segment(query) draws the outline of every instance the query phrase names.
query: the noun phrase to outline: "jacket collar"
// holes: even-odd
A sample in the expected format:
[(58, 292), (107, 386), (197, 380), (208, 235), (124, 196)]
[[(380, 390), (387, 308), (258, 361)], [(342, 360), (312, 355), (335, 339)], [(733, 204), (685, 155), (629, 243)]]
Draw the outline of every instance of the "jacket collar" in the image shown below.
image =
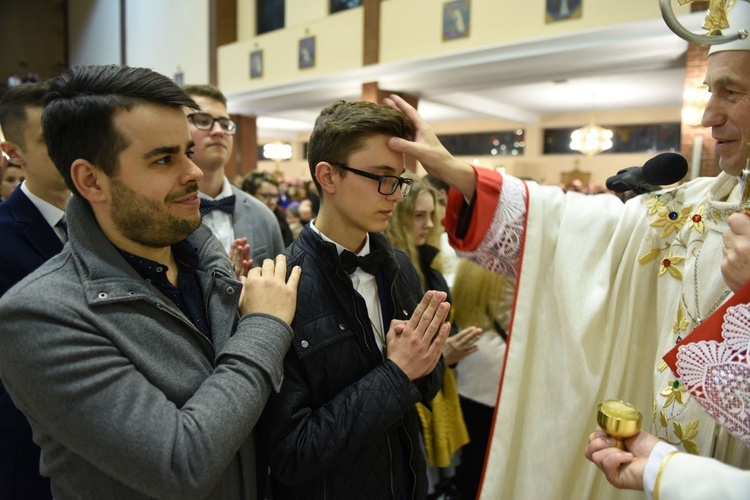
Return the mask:
[(19, 187), (5, 200), (4, 205), (17, 223), (25, 225), (23, 229), (23, 235), (42, 257), (47, 260), (60, 253), (63, 247), (62, 243), (57, 235), (34, 204)]
[[(115, 247), (106, 237), (99, 226), (89, 205), (83, 198), (73, 195), (68, 202), (66, 212), (69, 240), (68, 250), (73, 256), (89, 303), (133, 298), (143, 295), (152, 295), (152, 291), (136, 271), (125, 260)], [(215, 270), (233, 280), (234, 274), (230, 262), (221, 251), (214, 251), (222, 246), (212, 236), (211, 230), (202, 224), (187, 238), (198, 251), (200, 258), (199, 271)]]
[[(338, 250), (336, 244), (332, 242), (326, 241), (314, 230), (309, 225), (305, 225), (298, 238), (304, 249), (309, 252), (313, 252), (317, 257), (325, 259), (326, 265), (338, 266)], [(384, 248), (388, 255), (387, 259), (390, 265), (395, 266), (397, 265), (393, 248), (388, 242), (385, 236), (380, 233), (369, 233), (370, 252), (380, 248)]]

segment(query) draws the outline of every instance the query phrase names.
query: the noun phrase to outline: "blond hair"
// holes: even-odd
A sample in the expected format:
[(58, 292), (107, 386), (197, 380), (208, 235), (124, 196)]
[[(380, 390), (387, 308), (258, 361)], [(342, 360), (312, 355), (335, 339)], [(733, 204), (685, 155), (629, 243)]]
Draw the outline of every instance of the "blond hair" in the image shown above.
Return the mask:
[[(419, 254), (412, 236), (412, 231), (416, 201), (420, 194), (427, 192), (431, 194), (437, 208), (439, 195), (435, 189), (419, 177), (409, 172), (405, 172), (402, 177), (413, 179), (413, 183), (410, 193), (400, 202), (395, 205), (392, 216), (384, 233), (391, 245), (404, 251), (416, 269), (424, 288), (426, 284), (424, 276), (421, 270)], [(426, 243), (440, 249), (440, 221), (437, 217), (437, 209), (433, 214), (433, 227), (428, 234)], [(442, 273), (440, 254), (431, 263), (432, 268)]]
[[(472, 325), (486, 329), (494, 328), (494, 323), (502, 316), (509, 314), (512, 303), (514, 281), (506, 276), (498, 275), (467, 259), (461, 258), (458, 263), (456, 270), (454, 283), (452, 289), (452, 302), (453, 320), (461, 329)], [(507, 329), (507, 319), (501, 322), (503, 328)]]

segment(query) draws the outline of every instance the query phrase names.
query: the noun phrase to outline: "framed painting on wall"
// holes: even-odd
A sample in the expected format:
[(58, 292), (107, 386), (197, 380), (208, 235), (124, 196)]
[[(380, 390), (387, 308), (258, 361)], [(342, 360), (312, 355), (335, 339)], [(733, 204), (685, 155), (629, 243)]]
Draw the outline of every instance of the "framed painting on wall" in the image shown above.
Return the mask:
[(562, 20), (581, 18), (582, 14), (582, 0), (546, 0), (546, 23), (549, 23)]
[(469, 0), (453, 0), (448, 2), (444, 3), (443, 12), (443, 31), (442, 29), (443, 40), (448, 40), (468, 37), (470, 24), (470, 5)]
[(315, 55), (316, 50), (315, 37), (311, 36), (306, 38), (300, 39), (299, 43), (298, 60), (299, 61), (298, 65), (300, 69), (314, 67), (315, 63)]
[(250, 79), (261, 78), (263, 75), (263, 50), (255, 50), (250, 53)]

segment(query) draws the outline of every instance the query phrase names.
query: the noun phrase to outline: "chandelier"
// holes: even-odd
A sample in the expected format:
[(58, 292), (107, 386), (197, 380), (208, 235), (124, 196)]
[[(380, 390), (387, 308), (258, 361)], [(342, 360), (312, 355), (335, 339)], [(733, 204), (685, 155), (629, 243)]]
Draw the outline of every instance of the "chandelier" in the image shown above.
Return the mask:
[(603, 128), (595, 124), (594, 118), (595, 104), (595, 95), (592, 95), (592, 110), (589, 124), (572, 132), (571, 137), (570, 148), (583, 154), (590, 157), (609, 149), (613, 146), (612, 138), (614, 133), (611, 130)]
[(571, 136), (570, 148), (591, 157), (603, 151), (610, 149), (613, 145), (612, 139), (613, 133), (611, 130), (603, 128), (597, 125), (592, 121), (590, 124), (574, 131)]
[(281, 161), (290, 159), (292, 156), (292, 146), (279, 140), (263, 145), (263, 155), (266, 159), (271, 160), (277, 163)]

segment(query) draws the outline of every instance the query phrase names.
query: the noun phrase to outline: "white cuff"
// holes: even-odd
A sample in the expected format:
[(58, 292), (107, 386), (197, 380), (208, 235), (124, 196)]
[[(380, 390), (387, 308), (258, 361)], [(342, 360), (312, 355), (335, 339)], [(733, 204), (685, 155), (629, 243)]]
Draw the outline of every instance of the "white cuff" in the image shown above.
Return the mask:
[(673, 446), (660, 440), (654, 447), (651, 452), (644, 471), (643, 478), (643, 487), (647, 500), (652, 500), (653, 498), (655, 484), (663, 459), (669, 454), (679, 450)]

